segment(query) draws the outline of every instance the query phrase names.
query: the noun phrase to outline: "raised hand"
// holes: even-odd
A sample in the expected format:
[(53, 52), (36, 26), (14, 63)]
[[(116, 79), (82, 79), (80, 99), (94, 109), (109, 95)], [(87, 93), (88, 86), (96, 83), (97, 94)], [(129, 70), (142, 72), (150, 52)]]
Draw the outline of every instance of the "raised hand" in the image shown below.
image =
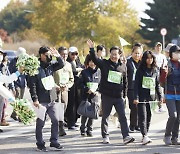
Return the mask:
[(59, 57), (61, 55), (59, 53), (55, 48), (51, 47), (50, 46), (50, 51), (52, 56)]
[(88, 38), (87, 43), (89, 47), (90, 48), (94, 48), (95, 46), (95, 45), (94, 41), (93, 41), (89, 39)]

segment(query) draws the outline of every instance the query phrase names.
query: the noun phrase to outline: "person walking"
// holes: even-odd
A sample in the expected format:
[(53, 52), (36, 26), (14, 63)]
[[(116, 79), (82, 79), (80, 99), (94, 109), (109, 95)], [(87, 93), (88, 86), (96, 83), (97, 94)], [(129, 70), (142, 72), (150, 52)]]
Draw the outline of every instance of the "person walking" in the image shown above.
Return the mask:
[(77, 109), (80, 103), (81, 98), (81, 93), (79, 87), (79, 76), (81, 72), (84, 68), (79, 59), (78, 55), (79, 53), (77, 48), (72, 46), (72, 47), (69, 48), (69, 54), (67, 60), (71, 65), (74, 77), (74, 84), (69, 90), (68, 96), (69, 95), (68, 103), (66, 111), (65, 116), (67, 123), (68, 130), (77, 130), (78, 125), (76, 123), (79, 116), (77, 113)]
[[(90, 103), (94, 103), (99, 104), (99, 98), (98, 89), (100, 81), (101, 76), (100, 69), (98, 69), (92, 60), (91, 56), (89, 54), (86, 56), (85, 63), (84, 61), (86, 68), (81, 72), (80, 79), (80, 86), (82, 90), (82, 100), (85, 101), (89, 101)], [(86, 136), (84, 135), (87, 134), (87, 136), (91, 137), (94, 135), (92, 134), (93, 128), (93, 119), (85, 116), (81, 116), (81, 122), (80, 131), (82, 136)]]
[[(165, 55), (163, 54), (162, 53), (162, 43), (160, 42), (156, 42), (155, 45), (154, 50), (154, 54), (156, 58), (156, 64), (159, 70), (160, 73), (160, 68), (163, 64), (167, 64), (167, 59)], [(160, 113), (165, 112), (165, 110), (160, 102), (162, 101), (159, 101), (157, 113), (158, 111)], [(163, 92), (163, 87), (161, 87), (161, 91)]]
[[(57, 50), (44, 46), (39, 48), (39, 56), (40, 66), (38, 70), (38, 74), (34, 76), (29, 76), (28, 81), (29, 88), (34, 107), (41, 108), (39, 107), (44, 106), (46, 109), (46, 115), (48, 114), (51, 120), (52, 126), (51, 124), (51, 128), (50, 147), (58, 150), (63, 148), (59, 143), (58, 139), (59, 133), (58, 135), (59, 127), (59, 121), (57, 104), (59, 104), (55, 101), (57, 100), (57, 96), (55, 84), (53, 76), (53, 73), (58, 70), (62, 68), (63, 68), (64, 64), (62, 59), (59, 54)], [(45, 142), (42, 135), (42, 130), (45, 124), (46, 117), (44, 120), (39, 118), (37, 118), (36, 123), (36, 130), (35, 132), (36, 136), (36, 140), (37, 150), (42, 151), (47, 151), (45, 144)], [(55, 63), (51, 63), (53, 57), (53, 61), (55, 57), (56, 61)]]
[[(61, 69), (57, 70), (54, 74), (54, 77), (55, 83), (59, 86), (55, 89), (57, 89), (58, 97), (60, 105), (65, 107), (64, 108), (63, 111), (59, 111), (65, 113), (66, 109), (67, 109), (68, 101), (68, 93), (69, 89), (73, 86), (74, 82), (74, 78), (71, 65), (68, 61), (67, 63), (68, 52), (67, 48), (62, 46), (58, 50), (59, 54), (60, 54), (64, 61), (64, 67)], [(64, 113), (63, 116), (61, 120), (59, 122), (59, 136), (65, 136), (66, 134), (65, 130), (64, 129)]]
[(179, 129), (180, 119), (180, 47), (176, 45), (173, 45), (169, 50), (169, 55), (170, 59), (168, 62), (168, 63), (167, 67), (164, 67), (164, 71), (165, 71), (164, 75), (165, 79), (164, 81), (165, 83), (164, 87), (165, 91), (165, 100), (168, 111), (169, 117), (167, 122), (166, 127), (164, 138), (163, 140), (166, 145), (180, 145), (180, 142), (178, 142)]
[[(18, 78), (18, 80), (14, 82), (15, 92), (14, 90), (15, 94), (15, 97), (21, 99), (25, 96), (24, 95), (26, 84), (26, 78), (25, 74), (21, 74)], [(17, 69), (16, 64), (19, 56), (26, 53), (26, 49), (22, 47), (19, 47), (16, 53), (16, 56), (18, 57), (16, 57), (10, 61), (9, 68), (10, 73), (13, 73), (17, 71)], [(18, 117), (15, 111), (13, 109), (13, 111), (10, 117), (16, 121), (20, 120), (19, 121), (19, 122), (21, 121)]]
[(157, 67), (156, 66), (156, 62), (154, 54), (150, 51), (145, 51), (142, 57), (142, 59), (138, 69), (137, 70), (135, 80), (134, 88), (136, 88), (136, 90), (134, 90), (134, 104), (136, 104), (138, 109), (138, 117), (140, 129), (142, 136), (142, 144), (145, 145), (152, 142), (152, 140), (148, 137), (148, 133), (150, 125), (151, 119), (151, 112), (150, 101), (155, 101), (156, 99), (156, 92), (162, 104), (163, 101), (162, 94), (160, 87), (159, 80), (159, 71)]
[(129, 135), (129, 131), (126, 117), (125, 115), (124, 100), (127, 95), (127, 69), (125, 64), (121, 63), (120, 58), (120, 56), (122, 53), (121, 49), (117, 46), (113, 46), (110, 50), (110, 57), (108, 60), (104, 59), (98, 59), (96, 55), (94, 49), (94, 42), (88, 39), (87, 43), (90, 49), (90, 57), (91, 55), (93, 61), (97, 67), (99, 67), (101, 71), (101, 77), (100, 86), (99, 90), (101, 94), (102, 106), (102, 111), (101, 132), (103, 139), (103, 143), (106, 144), (110, 143), (109, 137), (108, 126), (108, 118), (111, 112), (113, 106), (115, 107), (121, 127), (121, 130), (124, 144), (132, 143), (135, 139)]
[(128, 86), (128, 90), (127, 95), (129, 104), (130, 114), (130, 123), (129, 128), (130, 132), (140, 131), (139, 125), (138, 124), (138, 120), (137, 107), (134, 103), (133, 105), (134, 97), (134, 85), (136, 72), (138, 67), (140, 63), (140, 60), (142, 56), (143, 48), (141, 44), (139, 43), (138, 43), (133, 46), (132, 51), (131, 58), (127, 59), (127, 65), (126, 63), (127, 69)]
[[(21, 67), (20, 66), (16, 72), (9, 75), (4, 75), (2, 74), (2, 70), (0, 70), (0, 84), (4, 84), (5, 82), (5, 84), (12, 83), (12, 82), (17, 80), (21, 73), (22, 74), (24, 70), (25, 69)], [(0, 92), (0, 119), (2, 119), (2, 115), (4, 104), (3, 98), (4, 99), (2, 95), (1, 94)], [(3, 59), (4, 53), (2, 49), (0, 49), (0, 61), (4, 60)], [(4, 132), (2, 131), (4, 130), (0, 129), (0, 133)], [(12, 100), (9, 101), (15, 101), (11, 99), (13, 98), (9, 98)]]

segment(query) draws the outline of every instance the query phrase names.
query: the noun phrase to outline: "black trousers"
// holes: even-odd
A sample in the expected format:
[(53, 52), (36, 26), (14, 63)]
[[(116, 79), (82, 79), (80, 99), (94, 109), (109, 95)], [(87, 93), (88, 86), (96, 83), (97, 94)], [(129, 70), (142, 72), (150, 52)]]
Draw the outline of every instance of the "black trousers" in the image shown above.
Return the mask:
[(130, 116), (130, 125), (131, 127), (135, 127), (139, 126), (138, 123), (138, 115), (137, 111), (138, 113), (137, 109), (138, 111), (137, 105), (133, 104), (134, 98), (134, 91), (135, 90), (132, 89), (128, 90), (127, 96), (129, 101)]
[(144, 136), (148, 134), (146, 133), (148, 133), (151, 120), (151, 113), (150, 104), (148, 103), (140, 103), (136, 106), (138, 106), (138, 115), (139, 119), (137, 120), (139, 120), (139, 124), (141, 132), (141, 134)]
[(68, 93), (68, 103), (65, 115), (65, 120), (66, 118), (68, 127), (70, 127), (74, 126), (77, 120), (80, 116), (77, 113), (77, 109), (80, 103), (80, 92), (75, 83), (70, 89)]

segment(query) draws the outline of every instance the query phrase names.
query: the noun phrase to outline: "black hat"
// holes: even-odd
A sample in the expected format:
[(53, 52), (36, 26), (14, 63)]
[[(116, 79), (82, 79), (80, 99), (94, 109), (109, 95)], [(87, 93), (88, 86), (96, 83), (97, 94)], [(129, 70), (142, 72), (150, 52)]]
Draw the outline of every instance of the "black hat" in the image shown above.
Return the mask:
[(180, 47), (176, 45), (173, 45), (169, 50), (169, 52), (173, 52), (180, 51)]
[(41, 48), (40, 46), (39, 53), (39, 54), (43, 54), (49, 51), (50, 49), (50, 48), (46, 46), (42, 46)]

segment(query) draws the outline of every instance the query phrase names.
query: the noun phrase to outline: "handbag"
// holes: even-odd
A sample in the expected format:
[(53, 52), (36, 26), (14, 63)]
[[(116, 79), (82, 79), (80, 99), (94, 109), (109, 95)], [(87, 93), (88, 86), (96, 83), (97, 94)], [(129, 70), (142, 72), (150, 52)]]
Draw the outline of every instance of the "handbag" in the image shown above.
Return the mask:
[(98, 113), (99, 111), (99, 105), (96, 103), (92, 103), (87, 100), (83, 100), (83, 102), (82, 100), (77, 110), (77, 113), (80, 115), (90, 118), (94, 119), (98, 119), (99, 115)]

